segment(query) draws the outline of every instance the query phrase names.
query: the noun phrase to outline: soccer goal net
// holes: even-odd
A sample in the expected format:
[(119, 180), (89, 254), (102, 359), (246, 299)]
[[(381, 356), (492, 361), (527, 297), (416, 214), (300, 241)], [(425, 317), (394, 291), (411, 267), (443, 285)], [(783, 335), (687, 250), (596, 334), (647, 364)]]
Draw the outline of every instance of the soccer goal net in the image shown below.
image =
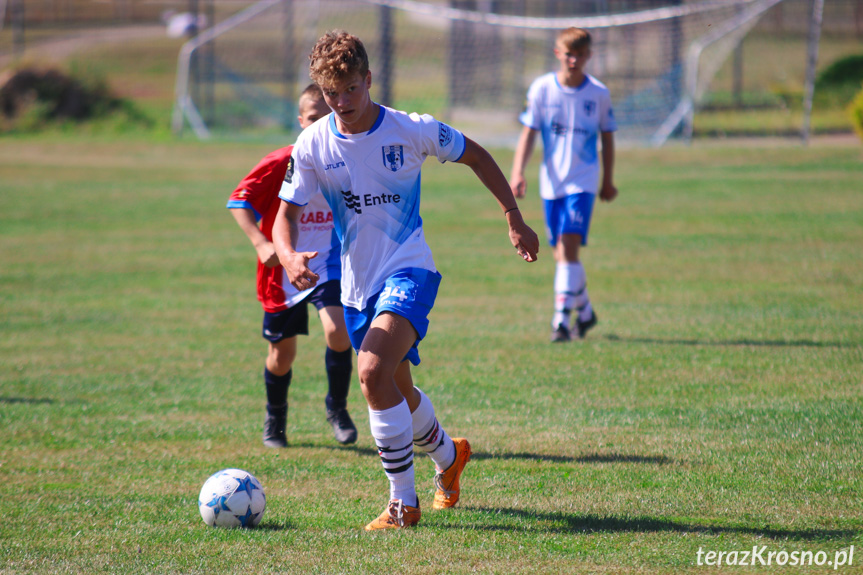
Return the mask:
[(296, 129), (296, 97), (309, 82), (307, 56), (316, 39), (327, 30), (341, 28), (362, 38), (370, 54), (373, 78), (373, 98), (403, 110), (431, 113), (486, 144), (513, 145), (521, 128), (517, 121), (531, 80), (559, 66), (552, 53), (556, 32), (571, 25), (591, 30), (594, 52), (587, 71), (609, 86), (619, 126), (619, 141), (658, 144), (683, 132), (711, 80), (750, 28), (781, 0), (453, 0), (442, 1), (384, 0), (263, 0), (200, 34), (184, 47), (179, 61), (174, 127), (178, 131), (189, 125), (202, 137), (214, 132), (261, 133)]

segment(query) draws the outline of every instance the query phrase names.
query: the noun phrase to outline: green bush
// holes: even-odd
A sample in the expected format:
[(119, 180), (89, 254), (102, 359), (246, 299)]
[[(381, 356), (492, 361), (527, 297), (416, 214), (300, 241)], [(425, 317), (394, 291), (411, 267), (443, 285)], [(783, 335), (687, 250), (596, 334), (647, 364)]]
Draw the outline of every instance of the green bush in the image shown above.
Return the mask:
[(861, 84), (861, 88), (854, 98), (849, 106), (849, 112), (854, 130), (863, 141), (863, 84)]
[(817, 79), (816, 86), (820, 88), (826, 88), (844, 85), (849, 83), (858, 86), (863, 82), (863, 54), (858, 54), (841, 58), (832, 63), (825, 69), (821, 73)]
[(841, 58), (832, 63), (820, 73), (816, 80), (815, 87), (815, 99), (820, 106), (844, 108), (850, 102), (863, 82), (863, 54), (857, 54)]
[(21, 68), (0, 89), (0, 132), (13, 132), (24, 133), (37, 131), (53, 126), (109, 121), (119, 125), (149, 128), (153, 123), (131, 103), (112, 94), (103, 79), (70, 74), (54, 69)]

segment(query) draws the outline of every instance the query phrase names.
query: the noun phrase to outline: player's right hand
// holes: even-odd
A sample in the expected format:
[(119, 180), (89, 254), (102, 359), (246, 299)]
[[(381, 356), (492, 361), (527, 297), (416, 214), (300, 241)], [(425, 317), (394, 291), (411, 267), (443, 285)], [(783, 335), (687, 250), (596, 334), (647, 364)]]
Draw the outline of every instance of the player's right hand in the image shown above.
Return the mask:
[(605, 183), (602, 187), (599, 194), (600, 200), (606, 202), (610, 202), (614, 200), (618, 195), (618, 190), (613, 184), (609, 184)]
[(512, 193), (515, 198), (521, 198), (525, 197), (526, 189), (526, 181), (523, 175), (514, 175), (509, 182)]
[(272, 268), (280, 264), (279, 259), (272, 242), (266, 242), (257, 248), (258, 258), (265, 267)]
[(309, 261), (318, 255), (317, 251), (312, 252), (292, 252), (286, 256), (282, 263), (288, 278), (292, 286), (301, 291), (314, 287), (319, 279), (319, 275), (311, 271), (308, 265)]
[(506, 215), (509, 226), (509, 234), (510, 240), (513, 246), (517, 251), (518, 255), (523, 258), (526, 262), (533, 262), (537, 260), (537, 256), (539, 249), (539, 240), (537, 235), (524, 221), (519, 210), (515, 210)]

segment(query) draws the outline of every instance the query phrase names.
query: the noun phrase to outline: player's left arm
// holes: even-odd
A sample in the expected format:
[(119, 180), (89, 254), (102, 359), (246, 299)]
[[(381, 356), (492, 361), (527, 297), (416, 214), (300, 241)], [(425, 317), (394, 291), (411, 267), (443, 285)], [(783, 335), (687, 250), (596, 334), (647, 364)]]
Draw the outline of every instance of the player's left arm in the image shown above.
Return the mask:
[(524, 221), (515, 198), (507, 180), (497, 164), (489, 153), (481, 146), (465, 136), (465, 152), (457, 162), (466, 165), (471, 168), (486, 188), (494, 195), (505, 215), (509, 228), (509, 236), (512, 244), (517, 250), (520, 256), (528, 262), (536, 261), (539, 248), (539, 241), (537, 235)]
[(601, 132), (601, 155), (603, 167), (602, 183), (599, 195), (602, 201), (611, 202), (617, 197), (618, 191), (613, 182), (615, 158), (615, 153), (614, 132)]

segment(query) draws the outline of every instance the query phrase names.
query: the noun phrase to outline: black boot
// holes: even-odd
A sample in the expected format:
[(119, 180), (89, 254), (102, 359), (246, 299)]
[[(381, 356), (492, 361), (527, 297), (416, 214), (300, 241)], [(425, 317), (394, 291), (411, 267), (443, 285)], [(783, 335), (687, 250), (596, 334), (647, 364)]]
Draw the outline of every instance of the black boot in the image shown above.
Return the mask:
[(336, 440), (340, 443), (345, 445), (355, 443), (357, 439), (357, 430), (346, 408), (341, 408), (331, 409), (327, 407), (327, 421), (331, 424)]
[(273, 407), (267, 404), (267, 414), (264, 425), (263, 438), (263, 442), (265, 446), (275, 448), (282, 448), (287, 447), (286, 430), (286, 426), (288, 407), (287, 403), (280, 407)]

